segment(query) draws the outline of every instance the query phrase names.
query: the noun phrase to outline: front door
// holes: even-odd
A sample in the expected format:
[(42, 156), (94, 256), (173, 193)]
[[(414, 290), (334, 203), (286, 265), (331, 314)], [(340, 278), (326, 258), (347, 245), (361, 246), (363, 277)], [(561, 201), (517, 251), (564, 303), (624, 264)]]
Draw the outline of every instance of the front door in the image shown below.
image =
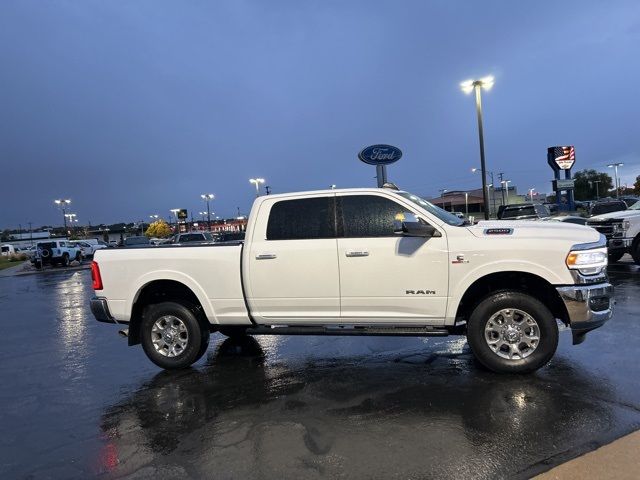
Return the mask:
[(247, 299), (257, 321), (264, 324), (287, 323), (324, 324), (338, 321), (340, 313), (337, 243), (335, 235), (335, 196), (326, 194), (288, 200), (280, 198), (264, 201), (261, 205), (253, 235), (248, 244), (251, 252), (244, 258), (249, 262), (246, 274), (248, 279)]
[(381, 323), (440, 324), (445, 317), (448, 287), (448, 260), (447, 243), (444, 231), (440, 232), (443, 236), (426, 238), (400, 236), (394, 233), (394, 221), (406, 212), (415, 213), (409, 208), (384, 195), (368, 194), (345, 194), (337, 196), (338, 226), (338, 250), (342, 321), (349, 323)]

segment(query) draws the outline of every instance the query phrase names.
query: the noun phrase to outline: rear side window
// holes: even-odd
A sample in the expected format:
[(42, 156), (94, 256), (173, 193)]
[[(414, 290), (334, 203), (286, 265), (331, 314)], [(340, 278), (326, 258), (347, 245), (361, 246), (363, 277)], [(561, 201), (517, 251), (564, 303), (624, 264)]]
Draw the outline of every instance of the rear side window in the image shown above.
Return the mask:
[(306, 239), (335, 238), (335, 214), (333, 197), (314, 198), (278, 201), (271, 208), (267, 226), (267, 240), (283, 240)]
[(402, 214), (408, 209), (389, 199), (371, 195), (348, 196), (338, 197), (339, 226), (338, 234), (347, 238), (362, 237), (376, 237), (397, 236), (394, 232), (394, 222), (398, 214)]

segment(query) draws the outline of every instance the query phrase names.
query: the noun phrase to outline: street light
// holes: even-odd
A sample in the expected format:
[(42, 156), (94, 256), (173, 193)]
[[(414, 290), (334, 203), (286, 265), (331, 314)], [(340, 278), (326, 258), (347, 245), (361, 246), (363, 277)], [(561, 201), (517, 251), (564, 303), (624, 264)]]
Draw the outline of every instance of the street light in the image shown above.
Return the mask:
[(210, 232), (211, 228), (210, 209), (210, 201), (215, 198), (214, 194), (208, 193), (210, 194), (201, 194), (201, 198), (206, 202), (207, 208), (207, 223), (208, 229)]
[(256, 191), (256, 197), (260, 196), (259, 195), (259, 185), (265, 182), (265, 180), (261, 178), (253, 178), (249, 179), (249, 182), (255, 185)]
[(529, 194), (531, 203), (533, 203), (533, 193), (535, 189), (536, 188), (530, 188), (529, 190)]
[(66, 208), (70, 203), (71, 205), (71, 200), (69, 199), (57, 199), (53, 201), (56, 204), (62, 209), (63, 215), (64, 228), (65, 236), (67, 233), (66, 212)]
[(149, 215), (149, 218), (151, 218), (155, 220), (153, 221), (157, 221), (159, 217), (159, 215), (155, 214), (151, 214), (153, 215)]
[(619, 198), (619, 187), (620, 189), (619, 182), (618, 171), (618, 167), (622, 167), (625, 163), (615, 163), (607, 165), (610, 168), (614, 168), (615, 176), (616, 194), (616, 198)]
[(501, 183), (503, 190), (503, 192), (506, 192), (506, 198), (505, 205), (508, 205), (508, 194), (509, 196), (508, 189), (508, 184), (512, 182), (509, 180), (503, 180), (499, 183)]
[(174, 215), (175, 219), (176, 230), (176, 234), (180, 233), (179, 232), (178, 223), (178, 219), (177, 215), (180, 210), (181, 209), (170, 209), (170, 213), (171, 211)]
[(484, 145), (482, 115), (481, 93), (481, 89), (489, 90), (494, 84), (494, 76), (488, 76), (477, 80), (468, 80), (460, 84), (462, 91), (468, 94), (475, 90), (476, 107), (477, 115), (479, 139), (481, 167), (482, 174), (483, 196), (484, 212), (485, 220), (489, 220), (489, 208), (486, 185), (486, 171)]

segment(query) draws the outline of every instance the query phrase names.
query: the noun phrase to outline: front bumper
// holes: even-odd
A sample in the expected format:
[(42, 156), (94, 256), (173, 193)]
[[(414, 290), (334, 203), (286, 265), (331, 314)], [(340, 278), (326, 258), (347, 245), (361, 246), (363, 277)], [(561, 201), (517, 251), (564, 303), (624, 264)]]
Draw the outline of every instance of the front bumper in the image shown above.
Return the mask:
[(102, 297), (93, 297), (90, 301), (90, 305), (91, 311), (94, 316), (98, 321), (108, 323), (118, 323), (113, 317), (110, 313), (107, 302), (106, 298)]
[(613, 299), (614, 289), (612, 285), (608, 283), (600, 283), (592, 285), (577, 285), (557, 287), (557, 290), (563, 300), (569, 316), (569, 321), (572, 332), (574, 345), (584, 342), (586, 333), (601, 326), (610, 319), (613, 313), (614, 300)]
[(627, 251), (631, 246), (634, 239), (632, 238), (627, 238), (611, 237), (607, 239), (607, 246), (610, 251), (618, 251), (622, 250)]

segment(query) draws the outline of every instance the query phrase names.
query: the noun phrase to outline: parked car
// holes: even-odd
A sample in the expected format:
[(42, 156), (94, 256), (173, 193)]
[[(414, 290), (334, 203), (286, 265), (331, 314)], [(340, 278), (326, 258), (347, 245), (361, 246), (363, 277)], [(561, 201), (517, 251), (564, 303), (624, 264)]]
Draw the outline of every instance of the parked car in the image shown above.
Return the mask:
[(149, 239), (145, 236), (132, 236), (124, 239), (123, 246), (129, 248), (135, 248), (146, 247), (151, 245)]
[(483, 221), (473, 226), (409, 192), (373, 188), (317, 191), (257, 197), (249, 216), (245, 241), (233, 244), (181, 245), (169, 248), (99, 250), (92, 265), (93, 288), (98, 296), (89, 302), (96, 320), (129, 325), (123, 332), (131, 345), (140, 344), (151, 361), (165, 369), (187, 368), (206, 353), (210, 333), (218, 331), (228, 336), (304, 334), (309, 335), (466, 336), (474, 356), (485, 366), (500, 373), (532, 372), (550, 361), (558, 344), (558, 318), (572, 330), (574, 344), (583, 342), (586, 333), (604, 324), (612, 316), (613, 290), (606, 277), (607, 257), (605, 241), (597, 231), (583, 226), (548, 222)]
[(616, 262), (620, 260), (625, 253), (630, 253), (636, 265), (640, 265), (640, 202), (637, 202), (628, 209), (606, 213), (589, 218), (586, 224), (595, 229), (607, 237), (608, 253), (610, 262)]
[(187, 233), (181, 233), (174, 236), (171, 243), (177, 244), (192, 243), (196, 243), (213, 242), (214, 238), (212, 234), (208, 232), (189, 232)]
[(11, 244), (4, 244), (0, 245), (0, 255), (4, 256), (8, 256), (16, 253), (16, 248)]
[(244, 241), (245, 237), (245, 231), (241, 231), (239, 232), (228, 232), (217, 234), (214, 238), (215, 243), (224, 243)]
[(39, 269), (46, 265), (56, 265), (69, 266), (72, 261), (82, 262), (82, 253), (80, 247), (67, 240), (49, 240), (44, 242), (38, 242), (36, 245), (36, 251), (31, 261), (35, 268)]
[(635, 196), (622, 196), (618, 199), (624, 201), (627, 206), (627, 208), (629, 208), (638, 202), (639, 198)]
[(81, 249), (83, 257), (87, 258), (91, 258), (97, 250), (104, 248), (108, 248), (106, 246), (101, 244), (96, 241), (95, 243), (90, 243), (85, 240), (75, 240), (70, 242), (74, 244)]
[(590, 212), (590, 216), (595, 216), (618, 211), (623, 211), (627, 209), (627, 206), (625, 202), (621, 200), (612, 198), (606, 198), (594, 202), (591, 206)]
[(545, 205), (541, 204), (520, 204), (502, 205), (498, 207), (497, 218), (501, 220), (515, 220), (538, 219), (545, 218), (550, 216), (550, 212)]

